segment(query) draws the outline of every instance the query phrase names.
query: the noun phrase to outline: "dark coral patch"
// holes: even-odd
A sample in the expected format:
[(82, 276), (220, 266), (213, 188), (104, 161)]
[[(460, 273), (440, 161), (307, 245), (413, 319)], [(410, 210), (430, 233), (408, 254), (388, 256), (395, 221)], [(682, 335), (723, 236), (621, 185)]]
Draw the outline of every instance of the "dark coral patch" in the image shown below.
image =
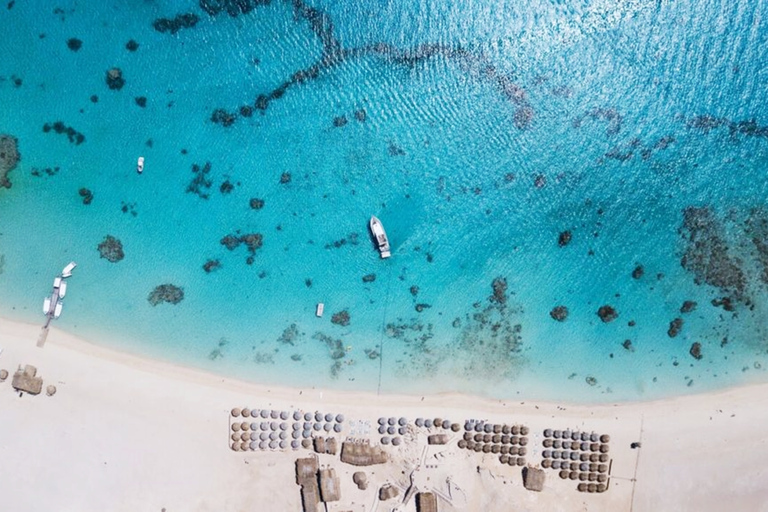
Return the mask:
[(604, 305), (599, 308), (597, 313), (600, 318), (604, 323), (608, 323), (614, 320), (619, 316), (617, 311), (613, 307), (609, 305)]
[(107, 235), (103, 241), (98, 244), (97, 248), (100, 254), (100, 257), (106, 259), (110, 262), (115, 263), (120, 261), (125, 257), (122, 244), (120, 240), (111, 235)]
[(106, 76), (106, 82), (109, 89), (114, 90), (120, 90), (125, 84), (125, 80), (123, 77), (122, 72), (120, 68), (112, 68), (107, 71)]
[(164, 284), (158, 286), (149, 293), (148, 300), (153, 307), (164, 302), (175, 305), (182, 301), (184, 298), (184, 293), (183, 288), (181, 288), (172, 284)]
[(350, 315), (347, 310), (343, 310), (333, 314), (331, 319), (331, 323), (345, 327), (350, 324)]
[(93, 194), (91, 190), (83, 187), (79, 189), (78, 193), (81, 198), (84, 205), (90, 205), (93, 199)]
[(138, 106), (142, 108), (146, 107), (147, 102), (147, 98), (142, 96), (135, 98), (135, 102)]
[(77, 52), (82, 46), (82, 41), (76, 38), (70, 38), (67, 42), (67, 47), (71, 50), (75, 52)]
[(192, 28), (198, 23), (199, 17), (192, 13), (187, 13), (183, 14), (179, 14), (173, 18), (158, 18), (153, 23), (153, 27), (157, 32), (174, 34), (184, 28)]
[(125, 47), (128, 51), (133, 52), (137, 51), (139, 47), (139, 42), (138, 44), (135, 40), (131, 39), (126, 43)]

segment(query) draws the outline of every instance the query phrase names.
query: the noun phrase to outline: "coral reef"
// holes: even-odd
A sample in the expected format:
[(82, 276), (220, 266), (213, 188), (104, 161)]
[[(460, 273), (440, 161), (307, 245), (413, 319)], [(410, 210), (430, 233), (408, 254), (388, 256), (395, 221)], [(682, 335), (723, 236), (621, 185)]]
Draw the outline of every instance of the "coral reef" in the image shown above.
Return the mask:
[(211, 116), (211, 121), (216, 124), (220, 124), (225, 127), (233, 125), (236, 120), (236, 114), (228, 112), (224, 109), (219, 108), (214, 110)]
[(184, 28), (192, 28), (198, 23), (199, 17), (192, 13), (186, 13), (184, 14), (180, 14), (171, 19), (167, 18), (159, 18), (154, 21), (152, 25), (155, 30), (162, 33), (168, 33), (175, 34), (180, 30)]
[(55, 121), (57, 122), (44, 124), (43, 129), (42, 129), (44, 133), (48, 133), (52, 131), (57, 134), (65, 134), (70, 142), (76, 145), (82, 144), (85, 140), (85, 136), (73, 128), (65, 125), (62, 121)]
[(248, 248), (249, 255), (246, 259), (246, 264), (251, 265), (255, 260), (255, 254), (258, 249), (262, 247), (263, 243), (263, 235), (259, 233), (241, 234), (237, 233), (224, 236), (219, 242), (232, 252), (234, 250), (242, 244)]
[(331, 323), (345, 327), (350, 324), (350, 315), (347, 310), (343, 310), (333, 314), (331, 319)]
[(222, 267), (220, 260), (216, 259), (210, 259), (206, 261), (206, 262), (203, 266), (203, 270), (207, 273), (209, 273)]
[(92, 191), (87, 188), (84, 188), (84, 187), (79, 189), (78, 193), (81, 198), (84, 205), (90, 205), (93, 199), (93, 195)]
[(263, 208), (265, 203), (263, 199), (255, 198), (251, 198), (249, 202), (250, 208), (255, 210), (259, 210)]
[(498, 277), (493, 280), (492, 285), (493, 294), (489, 299), (492, 303), (496, 303), (502, 306), (506, 303), (507, 299), (506, 291), (507, 291), (507, 279), (502, 277)]
[(331, 243), (325, 245), (325, 249), (340, 248), (348, 244), (353, 246), (358, 245), (359, 241), (359, 233), (352, 233), (348, 234), (346, 238), (339, 239)]
[(11, 188), (12, 184), (8, 176), (11, 171), (15, 169), (21, 157), (18, 148), (18, 140), (13, 136), (5, 134), (0, 134), (0, 188)]
[(633, 270), (631, 274), (633, 279), (639, 279), (643, 277), (644, 273), (644, 268), (643, 266), (638, 264)]
[(192, 165), (191, 169), (194, 176), (186, 188), (186, 192), (196, 194), (202, 199), (209, 199), (209, 194), (208, 192), (213, 183), (208, 177), (211, 167), (210, 162), (206, 162), (203, 168), (196, 164)]
[(289, 172), (283, 172), (280, 177), (280, 181), (279, 179), (280, 184), (287, 184), (291, 182), (292, 178), (291, 173)]
[(737, 259), (730, 256), (728, 246), (725, 240), (725, 230), (709, 208), (705, 207), (688, 207), (683, 212), (683, 223), (679, 232), (686, 244), (681, 260), (682, 267), (694, 275), (694, 283), (699, 284), (708, 284), (731, 296), (737, 301), (749, 300), (745, 297), (746, 289), (746, 278)]
[(602, 305), (598, 310), (597, 314), (604, 323), (608, 323), (614, 320), (619, 316), (617, 311), (613, 307), (609, 305)]
[(667, 333), (670, 338), (673, 338), (677, 336), (682, 328), (684, 323), (683, 319), (678, 317), (674, 319), (670, 322), (669, 327)]
[(362, 278), (363, 283), (370, 283), (375, 281), (376, 279), (376, 274), (372, 273), (370, 274), (364, 275)]
[(142, 96), (140, 96), (135, 98), (135, 101), (136, 105), (142, 108), (145, 108), (147, 103), (147, 98)]
[(623, 120), (621, 115), (614, 108), (593, 108), (573, 120), (572, 125), (575, 128), (579, 128), (586, 118), (607, 122), (606, 134), (608, 137), (618, 134), (621, 129)]
[(344, 115), (336, 117), (333, 120), (333, 126), (336, 127), (342, 127), (348, 124), (348, 119)]
[(317, 332), (311, 337), (314, 339), (323, 342), (328, 348), (330, 352), (330, 357), (334, 360), (340, 360), (346, 356), (346, 351), (342, 340), (333, 338), (321, 332)]
[(124, 257), (124, 253), (122, 244), (120, 240), (111, 235), (107, 235), (103, 241), (97, 246), (101, 258), (104, 258), (113, 263), (121, 261)]
[(114, 90), (120, 90), (125, 84), (125, 80), (123, 77), (122, 72), (120, 68), (112, 68), (107, 71), (106, 76), (106, 82), (109, 89)]
[(67, 42), (67, 47), (71, 50), (75, 52), (77, 52), (82, 46), (82, 41), (76, 38), (70, 38)]
[(768, 126), (764, 125), (759, 125), (754, 119), (750, 120), (732, 121), (723, 117), (717, 117), (706, 115), (701, 115), (692, 117), (686, 121), (686, 126), (690, 129), (695, 129), (701, 131), (706, 134), (713, 130), (723, 127), (728, 127), (731, 138), (737, 135), (742, 135), (752, 137), (759, 137), (768, 138)]
[(284, 344), (288, 344), (293, 346), (295, 341), (298, 339), (301, 333), (300, 333), (296, 324), (293, 323), (285, 329), (279, 337), (277, 341)]
[(691, 356), (698, 360), (702, 359), (701, 345), (702, 344), (698, 342), (694, 342), (691, 346), (689, 352)]
[(42, 169), (34, 167), (31, 171), (30, 174), (36, 177), (40, 177), (44, 175), (49, 176), (54, 176), (59, 172), (60, 168), (57, 166), (55, 167), (42, 168)]
[(572, 238), (572, 233), (569, 229), (565, 231), (561, 232), (558, 237), (558, 246), (563, 247), (567, 245), (571, 242)]
[(550, 312), (550, 316), (555, 320), (561, 322), (565, 321), (568, 317), (569, 311), (567, 307), (562, 305), (560, 305), (553, 308)]
[(139, 47), (139, 42), (138, 44), (135, 40), (131, 39), (126, 43), (125, 47), (128, 51), (133, 52), (137, 51)]
[(697, 307), (697, 302), (693, 301), (685, 300), (687, 301), (684, 301), (680, 309), (680, 313), (686, 314), (689, 313), (694, 312)]
[(164, 302), (175, 305), (182, 301), (184, 298), (184, 293), (183, 289), (172, 284), (162, 284), (153, 289), (148, 296), (148, 300), (151, 305), (155, 306)]

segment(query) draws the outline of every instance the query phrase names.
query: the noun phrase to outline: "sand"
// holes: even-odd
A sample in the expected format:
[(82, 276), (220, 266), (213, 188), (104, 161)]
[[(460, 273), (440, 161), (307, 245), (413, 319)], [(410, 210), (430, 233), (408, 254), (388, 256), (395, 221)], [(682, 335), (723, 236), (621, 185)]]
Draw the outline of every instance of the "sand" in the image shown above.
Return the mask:
[[(231, 408), (240, 407), (344, 413), (346, 420), (341, 438), (368, 430), (372, 444), (378, 444), (377, 420), (380, 416), (444, 418), (463, 424), (466, 418), (529, 426), (528, 464), (540, 465), (544, 428), (577, 430), (610, 434), (610, 488), (600, 495), (576, 492), (576, 482), (558, 479), (557, 471), (548, 470), (543, 492), (524, 490), (520, 468), (500, 464), (497, 455), (460, 450), (456, 442), (461, 430), (447, 446), (427, 446), (422, 432), (400, 447), (386, 447), (391, 463), (363, 469), (371, 481), (367, 491), (357, 490), (350, 475), (359, 468), (340, 463), (338, 456), (320, 455), (320, 465), (334, 467), (340, 476), (342, 501), (330, 505), (329, 510), (388, 511), (396, 505), (395, 500), (377, 503), (375, 490), (387, 481), (405, 491), (411, 477), (421, 489), (433, 488), (438, 493), (440, 510), (649, 511), (768, 510), (768, 475), (760, 462), (768, 457), (768, 443), (763, 431), (768, 422), (768, 384), (654, 402), (591, 406), (534, 402), (507, 402), (460, 395), (401, 396), (259, 386), (104, 349), (53, 329), (44, 348), (35, 347), (40, 327), (1, 320), (0, 325), (0, 366), (12, 374), (19, 365), (34, 364), (45, 383), (57, 386), (56, 395), (20, 395), (11, 388), (11, 378), (0, 384), (0, 501), (2, 510), (49, 511), (118, 511), (155, 510), (180, 511), (301, 510), (300, 493), (294, 477), (294, 461), (310, 451), (234, 452), (230, 449)], [(416, 511), (413, 498), (401, 511)], [(641, 442), (641, 448), (630, 448), (631, 442)]]

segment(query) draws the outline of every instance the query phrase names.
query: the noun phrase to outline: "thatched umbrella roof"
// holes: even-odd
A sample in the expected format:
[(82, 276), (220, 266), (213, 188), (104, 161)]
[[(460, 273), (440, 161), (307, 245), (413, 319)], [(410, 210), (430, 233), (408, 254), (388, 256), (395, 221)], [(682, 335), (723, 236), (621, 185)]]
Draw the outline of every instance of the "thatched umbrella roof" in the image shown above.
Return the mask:
[(236, 452), (240, 451), (240, 443), (238, 442), (233, 442), (231, 445), (231, 449)]
[(524, 447), (520, 447), (519, 449), (518, 447), (517, 453), (519, 456), (523, 456), (527, 454), (527, 449)]
[(56, 394), (57, 389), (55, 385), (48, 385), (46, 388), (46, 392), (47, 396), (52, 396)]
[(301, 443), (303, 447), (308, 449), (312, 447), (312, 443), (311, 439), (303, 439)]
[(304, 419), (304, 421), (311, 422), (313, 419), (313, 414), (309, 412), (305, 412), (303, 417)]
[(483, 444), (482, 449), (483, 453), (490, 453), (492, 448), (490, 444)]
[(298, 440), (295, 440), (291, 441), (291, 447), (293, 450), (297, 450), (300, 446), (301, 444)]
[(606, 473), (608, 470), (608, 466), (605, 464), (599, 464), (598, 467), (598, 472), (601, 473)]
[(438, 417), (433, 420), (434, 427), (441, 427), (442, 425), (443, 419), (439, 417)]
[(597, 480), (599, 483), (603, 483), (607, 481), (607, 475), (605, 474), (598, 474), (597, 476)]
[(550, 450), (544, 450), (542, 453), (543, 458), (548, 459), (550, 459), (552, 455), (552, 451)]
[(231, 426), (231, 428), (233, 432), (237, 432), (240, 431), (240, 425), (241, 425), (238, 421), (237, 423), (233, 423)]
[(522, 446), (526, 446), (528, 443), (528, 438), (526, 437), (521, 437), (519, 440), (519, 444)]
[(500, 450), (501, 453), (504, 454), (509, 454), (510, 448), (508, 445), (501, 445)]
[(608, 434), (604, 434), (600, 436), (600, 442), (602, 443), (606, 443), (610, 442), (610, 437)]
[(520, 440), (520, 438), (516, 436), (512, 436), (510, 440), (510, 443), (514, 445), (515, 445), (519, 444)]
[(596, 491), (596, 492), (600, 493), (605, 492), (605, 491), (607, 488), (608, 487), (604, 484), (597, 484)]
[(589, 461), (589, 454), (587, 453), (581, 453), (579, 458), (582, 462), (586, 462)]
[(340, 423), (336, 423), (333, 428), (334, 432), (339, 433), (341, 433), (343, 428), (341, 424)]
[(232, 417), (236, 417), (240, 416), (241, 412), (241, 409), (236, 407), (231, 410), (231, 415)]
[(526, 459), (523, 457), (518, 457), (517, 460), (517, 466), (521, 467), (525, 465), (526, 463)]
[(502, 434), (501, 439), (502, 444), (510, 444), (511, 440), (511, 437), (508, 435), (503, 435)]
[(588, 439), (592, 442), (598, 442), (599, 440), (599, 436), (598, 434), (593, 432), (592, 434), (591, 432), (590, 439)]
[(482, 437), (482, 441), (486, 443), (488, 443), (492, 442), (492, 437), (494, 437), (490, 434), (484, 434)]
[(299, 421), (302, 419), (302, 415), (301, 411), (297, 410), (295, 410), (292, 416), (295, 421)]
[(451, 431), (454, 432), (459, 432), (461, 428), (459, 424), (457, 423), (452, 423), (450, 426)]
[(401, 443), (401, 437), (394, 437), (392, 441), (392, 445), (397, 446), (399, 446)]
[(251, 431), (249, 438), (251, 441), (255, 441), (259, 439), (259, 434), (256, 432)]
[(552, 466), (552, 462), (554, 462), (550, 459), (546, 459), (541, 462), (541, 466), (546, 469), (550, 468)]
[(577, 480), (578, 478), (578, 472), (576, 471), (570, 471), (568, 477), (571, 480)]
[(517, 455), (519, 450), (518, 447), (512, 446), (510, 446), (509, 449), (509, 454), (512, 455)]
[(511, 427), (508, 425), (504, 424), (503, 426), (502, 424), (502, 434), (507, 434), (507, 435), (511, 433)]
[(591, 443), (589, 446), (589, 450), (593, 452), (597, 452), (599, 449), (599, 443)]
[(604, 454), (607, 454), (609, 451), (609, 445), (607, 444), (601, 444), (600, 447), (600, 452)]
[(598, 474), (594, 472), (590, 472), (589, 474), (588, 472), (588, 480), (592, 482), (596, 481), (598, 477)]
[(475, 443), (473, 447), (473, 450), (476, 452), (481, 452), (483, 448), (484, 445), (481, 443)]
[(502, 426), (498, 424), (494, 424), (496, 425), (493, 425), (493, 433), (496, 434), (500, 434), (502, 431)]
[(499, 456), (499, 460), (501, 464), (507, 464), (509, 459), (509, 457), (507, 454), (503, 454)]
[(512, 434), (516, 436), (521, 434), (521, 429), (519, 425), (513, 425), (511, 431)]
[(324, 418), (323, 414), (321, 412), (317, 411), (316, 411), (314, 415), (314, 420), (317, 422), (322, 422)]
[(498, 434), (494, 434), (491, 439), (493, 443), (497, 443), (497, 444), (501, 442), (501, 436)]
[(545, 438), (542, 443), (542, 445), (546, 448), (551, 448), (553, 445), (553, 440), (550, 438)]
[(580, 492), (585, 492), (587, 489), (587, 484), (585, 483), (579, 483), (577, 487), (577, 490)]
[(246, 407), (241, 410), (241, 413), (242, 417), (249, 417), (250, 415), (250, 409)]
[(424, 427), (429, 428), (431, 428), (433, 425), (432, 420), (428, 418), (429, 419), (425, 419), (424, 423)]
[(517, 463), (517, 457), (513, 456), (510, 455), (509, 459), (508, 460), (508, 465), (511, 466), (515, 466)]
[(552, 429), (551, 429), (548, 428), (543, 431), (543, 434), (545, 438), (549, 438), (552, 437), (553, 432)]
[(524, 436), (527, 436), (529, 433), (529, 429), (527, 426), (523, 425), (520, 429), (520, 434)]
[(554, 430), (552, 434), (553, 438), (558, 439), (560, 439), (562, 436), (562, 432), (559, 430)]
[(588, 491), (589, 493), (593, 493), (596, 492), (597, 488), (596, 484), (592, 483), (591, 483), (589, 484), (588, 485)]
[(235, 432), (231, 434), (231, 440), (234, 441), (239, 441), (240, 435), (237, 433)]
[(495, 444), (491, 446), (491, 452), (495, 454), (501, 453), (500, 452), (500, 446)]
[(604, 463), (608, 461), (609, 459), (609, 457), (607, 453), (601, 453), (599, 456), (599, 461)]
[(382, 445), (389, 445), (390, 443), (390, 437), (386, 436), (383, 436), (380, 441)]
[(241, 425), (241, 430), (249, 430), (250, 428), (250, 423), (248, 422), (242, 422)]
[(467, 441), (466, 448), (469, 450), (474, 450), (475, 445), (474, 441)]
[(240, 445), (240, 450), (243, 451), (247, 451), (249, 448), (249, 443), (247, 442), (241, 442)]
[(461, 439), (458, 443), (458, 447), (461, 449), (465, 449), (467, 446), (467, 442), (465, 439)]
[(251, 418), (256, 418), (259, 416), (259, 412), (257, 409), (253, 409), (250, 414)]

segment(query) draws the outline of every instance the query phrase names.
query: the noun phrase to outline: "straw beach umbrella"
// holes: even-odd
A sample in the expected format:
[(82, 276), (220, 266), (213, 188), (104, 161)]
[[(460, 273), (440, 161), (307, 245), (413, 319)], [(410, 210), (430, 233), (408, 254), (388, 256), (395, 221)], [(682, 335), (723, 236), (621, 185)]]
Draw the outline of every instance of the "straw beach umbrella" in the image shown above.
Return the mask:
[(511, 431), (512, 434), (516, 436), (520, 435), (521, 434), (521, 430), (519, 425), (513, 425)]
[(583, 462), (587, 462), (589, 459), (589, 454), (587, 453), (581, 453), (579, 459)]
[(232, 417), (236, 417), (240, 416), (241, 412), (241, 409), (236, 407), (231, 410), (231, 415)]
[(293, 413), (293, 417), (294, 421), (299, 421), (302, 419), (302, 415), (301, 411), (297, 410), (296, 409)]
[(387, 431), (387, 426), (385, 425), (380, 425), (378, 429), (378, 433), (381, 434), (385, 434)]
[(269, 434), (266, 432), (260, 432), (259, 437), (260, 440), (263, 441), (267, 441), (269, 438)]
[(404, 417), (400, 417), (398, 420), (398, 425), (403, 426), (405, 426), (407, 423), (407, 419)]
[(598, 474), (597, 476), (597, 480), (599, 483), (603, 483), (607, 481), (607, 475), (605, 474)]
[(392, 445), (397, 446), (399, 446), (401, 443), (401, 438), (399, 437), (394, 437), (392, 441)]
[(599, 456), (599, 461), (604, 463), (608, 461), (609, 457), (606, 453), (601, 453)]
[(330, 413), (327, 413), (324, 418), (326, 422), (332, 422), (334, 419), (334, 415)]
[(593, 482), (597, 480), (598, 476), (598, 474), (594, 472), (590, 472), (588, 475), (588, 480), (591, 482)]
[[(551, 460), (551, 465), (552, 469), (559, 469), (561, 466), (561, 464), (559, 460)], [(547, 459), (543, 462), (549, 461), (551, 459)]]
[(241, 413), (242, 417), (249, 417), (250, 415), (250, 409), (246, 407), (246, 408), (241, 409)]
[(610, 436), (607, 434), (602, 434), (604, 435), (600, 436), (600, 442), (603, 443), (609, 443), (610, 441)]
[(433, 427), (432, 426), (432, 420), (430, 419), (425, 419), (424, 423), (424, 427), (429, 428)]
[(554, 430), (552, 434), (553, 438), (558, 439), (560, 439), (562, 436), (562, 432), (559, 430)]
[(231, 446), (231, 449), (236, 452), (240, 451), (240, 443), (238, 442), (233, 442)]
[(286, 411), (281, 411), (279, 414), (280, 419), (283, 420), (288, 420), (289, 418), (289, 413)]
[(233, 432), (237, 432), (240, 431), (240, 425), (242, 425), (238, 422), (239, 423), (233, 423), (231, 426), (231, 428)]
[(511, 432), (511, 428), (510, 426), (505, 424), (505, 425), (502, 426), (502, 433), (505, 434), (509, 435)]
[(559, 440), (553, 440), (552, 447), (558, 449), (562, 447), (562, 442)]
[(587, 489), (587, 484), (585, 483), (579, 483), (577, 487), (577, 490), (580, 492), (585, 492)]
[(511, 438), (509, 435), (502, 435), (501, 438), (501, 442), (504, 444), (510, 444)]
[(298, 450), (301, 445), (301, 443), (297, 440), (295, 440), (291, 442), (291, 448), (294, 450)]
[(339, 413), (339, 414), (336, 415), (335, 420), (338, 423), (343, 423), (345, 418), (344, 415)]
[(599, 436), (598, 434), (593, 432), (593, 433), (590, 434), (590, 438), (589, 440), (594, 443), (599, 441)]
[(253, 418), (257, 418), (259, 415), (259, 411), (256, 409), (252, 409), (250, 413), (250, 417)]
[(604, 454), (607, 454), (609, 451), (609, 445), (607, 444), (601, 444), (600, 447), (600, 452)]
[(520, 447), (519, 449), (518, 447), (517, 454), (520, 456), (525, 456), (527, 453), (527, 449), (524, 447)]
[(390, 438), (386, 436), (385, 436), (381, 438), (381, 441), (380, 441), (382, 445), (389, 445), (390, 442)]
[(450, 427), (451, 431), (454, 432), (459, 432), (461, 428), (459, 424), (457, 423), (452, 423)]
[(550, 459), (546, 459), (541, 462), (541, 466), (546, 469), (550, 468), (552, 464), (553, 461)]
[(342, 426), (340, 423), (336, 423), (333, 428), (334, 432), (339, 433), (343, 432), (342, 431)]
[(231, 440), (234, 441), (239, 441), (239, 439), (240, 435), (238, 433), (234, 432), (231, 435)]

